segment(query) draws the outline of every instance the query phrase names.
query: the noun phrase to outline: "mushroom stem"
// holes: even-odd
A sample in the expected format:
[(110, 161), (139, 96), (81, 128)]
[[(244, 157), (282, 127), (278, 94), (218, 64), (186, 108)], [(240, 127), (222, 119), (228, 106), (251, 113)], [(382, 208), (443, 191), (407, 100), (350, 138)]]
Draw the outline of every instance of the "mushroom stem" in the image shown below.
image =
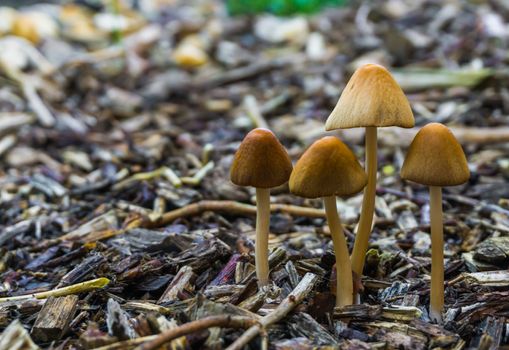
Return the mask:
[(353, 285), (352, 272), (348, 248), (339, 216), (336, 205), (336, 197), (334, 196), (323, 197), (323, 198), (327, 219), (333, 243), (334, 251), (336, 259), (336, 281), (337, 285), (336, 292), (336, 306), (340, 306), (351, 305), (353, 300)]
[(270, 188), (256, 188), (256, 204), (257, 208), (256, 227), (255, 261), (258, 284), (260, 287), (268, 285), (269, 281), (268, 245), (268, 241), (270, 220)]
[(377, 127), (366, 127), (365, 138), (365, 147), (366, 159), (365, 166), (368, 178), (367, 184), (364, 190), (363, 200), (360, 218), (351, 259), (352, 263), (352, 269), (358, 276), (362, 276), (365, 259), (365, 255), (367, 251), (372, 226), (375, 203), (377, 167)]
[(435, 186), (430, 186), (430, 216), (431, 226), (432, 260), (431, 277), (430, 300), (430, 318), (438, 322), (442, 322), (442, 313), (444, 302), (444, 279), (443, 230), (442, 199), (442, 191), (441, 187)]

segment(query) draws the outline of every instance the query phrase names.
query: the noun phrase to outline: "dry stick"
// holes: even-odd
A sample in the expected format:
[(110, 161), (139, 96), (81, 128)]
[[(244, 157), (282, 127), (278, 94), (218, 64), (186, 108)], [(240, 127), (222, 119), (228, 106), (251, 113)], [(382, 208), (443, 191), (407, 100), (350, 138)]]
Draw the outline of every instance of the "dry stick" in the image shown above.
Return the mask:
[(451, 127), (452, 132), (454, 133), (460, 143), (465, 144), (485, 144), (501, 142), (509, 142), (509, 127), (503, 127), (494, 127), (490, 128), (484, 127)]
[(140, 337), (123, 341), (118, 342), (95, 348), (92, 349), (94, 350), (121, 350), (132, 349), (133, 347), (144, 343), (155, 339), (159, 335), (150, 335), (148, 336)]
[[(134, 220), (125, 227), (118, 230), (112, 230), (98, 231), (81, 238), (87, 241), (95, 241), (108, 238), (125, 233), (129, 229), (141, 227), (157, 227), (168, 224), (180, 218), (197, 215), (206, 211), (222, 212), (237, 215), (256, 215), (257, 210), (255, 206), (234, 201), (224, 200), (203, 200), (163, 214), (157, 221), (152, 221), (148, 222), (141, 217)], [(293, 205), (281, 204), (274, 204), (270, 205), (271, 211), (282, 212), (297, 216), (316, 218), (325, 218), (325, 212), (320, 209), (302, 207)], [(44, 246), (56, 244), (62, 240), (72, 240), (73, 238), (66, 235), (56, 240), (44, 242)], [(0, 235), (0, 242), (2, 237)]]
[(23, 92), (25, 96), (28, 101), (28, 104), (38, 119), (41, 124), (46, 127), (50, 127), (54, 125), (56, 121), (54, 117), (38, 95), (36, 89), (34, 85), (28, 81), (19, 80)]
[(269, 282), (269, 266), (268, 247), (268, 243), (270, 220), (270, 188), (256, 188), (257, 215), (256, 218), (256, 231), (255, 254), (255, 258), (256, 272), (259, 286), (266, 286)]
[[(450, 126), (450, 129), (458, 140), (463, 145), (470, 145), (474, 144), (479, 145), (502, 143), (509, 142), (509, 127), (500, 126), (496, 127), (470, 127)], [(378, 140), (379, 144), (390, 147), (407, 147), (411, 142), (421, 127), (411, 128), (412, 129), (392, 128), (383, 128), (378, 131)], [(365, 133), (362, 129), (345, 129), (338, 132), (342, 140), (348, 143), (360, 143)]]
[[(221, 212), (238, 215), (256, 215), (256, 207), (251, 205), (234, 201), (222, 200), (203, 200), (163, 214), (158, 224), (162, 225), (170, 223), (177, 219), (199, 214), (205, 211), (210, 211)], [(309, 208), (292, 205), (280, 204), (272, 204), (270, 207), (271, 211), (276, 212), (284, 212), (292, 215), (316, 218), (325, 218), (325, 213), (322, 209)]]
[[(148, 221), (140, 217), (136, 218), (125, 227), (118, 230), (110, 230), (98, 231), (87, 235), (81, 238), (86, 242), (102, 240), (125, 233), (129, 229), (141, 227), (157, 227), (168, 224), (178, 219), (196, 215), (206, 211), (210, 211), (226, 213), (234, 215), (256, 215), (256, 207), (251, 205), (229, 200), (203, 200), (163, 214), (157, 221)], [(296, 216), (314, 218), (325, 218), (327, 214), (321, 209), (312, 208), (283, 204), (271, 204), (270, 208), (272, 212), (282, 212)], [(54, 240), (43, 241), (38, 247), (47, 247), (58, 243), (63, 240), (72, 240), (72, 238), (66, 235)], [(388, 220), (382, 219), (380, 222), (385, 224)], [(0, 235), (0, 242), (2, 238)]]
[(269, 127), (267, 122), (264, 118), (262, 114), (257, 100), (253, 95), (246, 95), (243, 101), (244, 107), (249, 117), (252, 121), (255, 127), (268, 129)]
[(444, 271), (443, 236), (443, 225), (442, 202), (442, 191), (441, 187), (434, 186), (430, 186), (430, 217), (431, 225), (432, 257), (431, 285), (430, 290), (430, 318), (440, 323), (442, 319), (442, 313), (444, 302)]
[(365, 258), (369, 242), (370, 233), (371, 233), (375, 203), (376, 187), (377, 163), (377, 131), (376, 127), (366, 127), (366, 145), (365, 149), (366, 155), (366, 162), (365, 166), (367, 171), (368, 181), (364, 193), (361, 214), (351, 259), (352, 265), (352, 269), (358, 276), (362, 276)]
[(27, 100), (29, 106), (37, 117), (42, 125), (46, 127), (49, 127), (54, 125), (56, 121), (55, 118), (44, 104), (41, 99), (37, 93), (36, 88), (33, 81), (26, 75), (20, 71), (16, 68), (8, 65), (2, 64), (0, 61), (0, 69), (3, 70), (6, 75), (17, 83), (18, 83), (24, 95)]
[(65, 296), (73, 294), (77, 294), (103, 288), (109, 284), (110, 280), (106, 278), (102, 277), (96, 279), (87, 281), (64, 287), (53, 289), (49, 291), (23, 295), (14, 296), (10, 297), (0, 298), (0, 303), (5, 302), (17, 301), (22, 300), (26, 300), (34, 298), (37, 299), (44, 299), (48, 298), (52, 296), (57, 297)]
[(160, 348), (166, 343), (185, 335), (213, 327), (234, 328), (242, 328), (246, 329), (257, 325), (257, 321), (248, 317), (224, 315), (217, 316), (211, 316), (184, 324), (178, 327), (167, 330), (160, 334), (154, 339), (149, 342), (139, 346), (134, 350), (151, 350)]
[(329, 226), (334, 248), (334, 252), (336, 257), (336, 306), (340, 306), (351, 305), (353, 300), (353, 286), (352, 271), (347, 243), (345, 237), (337, 209), (335, 196), (323, 197), (323, 199), (327, 217), (327, 221)]
[(2, 157), (5, 152), (6, 152), (17, 143), (17, 136), (12, 134), (10, 134), (0, 139), (0, 157)]
[(297, 61), (294, 59), (288, 59), (279, 59), (258, 61), (248, 65), (237, 68), (227, 70), (216, 74), (204, 76), (199, 76), (193, 80), (190, 87), (191, 89), (204, 90), (219, 86), (226, 85), (266, 73), (272, 70), (284, 67), (294, 62), (291, 61)]
[(240, 350), (258, 335), (266, 328), (273, 324), (278, 322), (291, 312), (312, 290), (319, 277), (311, 273), (306, 273), (306, 274), (289, 296), (282, 301), (275, 310), (270, 313), (259, 320), (259, 324), (253, 326), (249, 329), (233, 343), (225, 350)]

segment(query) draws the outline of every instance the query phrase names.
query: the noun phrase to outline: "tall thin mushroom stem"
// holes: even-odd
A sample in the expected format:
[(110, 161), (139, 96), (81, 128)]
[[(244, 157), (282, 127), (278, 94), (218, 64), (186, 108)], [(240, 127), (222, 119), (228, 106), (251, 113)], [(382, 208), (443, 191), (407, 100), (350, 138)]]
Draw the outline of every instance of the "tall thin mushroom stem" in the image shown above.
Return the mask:
[(430, 318), (438, 322), (442, 322), (442, 313), (444, 302), (444, 261), (443, 246), (444, 242), (443, 237), (443, 224), (442, 201), (442, 191), (441, 187), (434, 186), (430, 186), (430, 216), (431, 226), (432, 260), (431, 276), (430, 299)]
[(257, 208), (256, 225), (255, 261), (257, 278), (259, 287), (268, 285), (269, 281), (268, 243), (270, 220), (270, 188), (256, 188), (256, 204)]
[(365, 255), (367, 251), (372, 225), (374, 213), (376, 189), (377, 161), (377, 127), (366, 127), (365, 140), (365, 147), (366, 159), (365, 166), (368, 178), (367, 184), (364, 190), (362, 208), (357, 232), (351, 259), (353, 271), (360, 277), (363, 271), (365, 259)]
[(353, 300), (353, 285), (352, 272), (348, 248), (339, 216), (337, 211), (336, 200), (335, 196), (322, 197), (323, 198), (327, 219), (333, 243), (334, 251), (336, 258), (336, 281), (337, 285), (336, 292), (336, 306), (340, 306), (351, 305)]

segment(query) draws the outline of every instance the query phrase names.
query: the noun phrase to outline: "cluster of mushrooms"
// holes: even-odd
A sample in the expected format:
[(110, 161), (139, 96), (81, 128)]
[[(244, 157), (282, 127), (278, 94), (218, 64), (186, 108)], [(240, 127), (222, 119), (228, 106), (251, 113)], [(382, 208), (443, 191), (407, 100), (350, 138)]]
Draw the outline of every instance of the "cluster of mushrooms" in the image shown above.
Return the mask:
[[(336, 306), (352, 305), (357, 299), (354, 291), (353, 274), (362, 275), (370, 234), (372, 229), (375, 201), (377, 166), (377, 128), (393, 126), (408, 128), (414, 127), (414, 119), (410, 105), (402, 90), (387, 69), (379, 65), (369, 64), (358, 69), (350, 79), (334, 109), (326, 121), (325, 130), (332, 130), (359, 127), (365, 127), (365, 171), (352, 152), (338, 137), (327, 136), (315, 141), (303, 154), (293, 168), (289, 155), (284, 147), (270, 130), (258, 128), (248, 133), (236, 153), (231, 169), (231, 181), (237, 185), (255, 187), (257, 208), (255, 258), (257, 279), (260, 287), (267, 286), (269, 282), (268, 241), (270, 214), (270, 189), (289, 182), (290, 193), (307, 198), (322, 198), (336, 258)], [(423, 127), (416, 135), (410, 146), (401, 171), (401, 178), (429, 186), (432, 253), (432, 261), (429, 318), (441, 322), (444, 302), (444, 274), (442, 200), (441, 187), (466, 183), (470, 175), (465, 155), (460, 145), (448, 128), (438, 123), (432, 123)], [(364, 189), (362, 208), (351, 258), (336, 205), (336, 196), (350, 196), (363, 190)]]

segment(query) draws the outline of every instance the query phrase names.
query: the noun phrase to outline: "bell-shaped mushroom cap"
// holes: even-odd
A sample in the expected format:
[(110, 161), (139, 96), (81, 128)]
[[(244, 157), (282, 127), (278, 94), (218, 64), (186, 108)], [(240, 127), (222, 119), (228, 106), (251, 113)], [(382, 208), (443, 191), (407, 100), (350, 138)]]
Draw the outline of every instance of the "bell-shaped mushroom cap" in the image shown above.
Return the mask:
[(235, 155), (230, 172), (231, 181), (235, 184), (241, 186), (250, 186), (260, 188), (267, 188), (276, 187), (281, 185), (288, 181), (292, 168), (291, 160), (286, 150), (276, 137), (269, 129), (258, 128), (249, 132), (245, 137)]
[(367, 176), (350, 149), (341, 141), (337, 137), (327, 136), (314, 142), (305, 152), (296, 164), (291, 174), (289, 183), (290, 191), (297, 195), (308, 198), (324, 197), (334, 195), (345, 196), (354, 194), (362, 190), (367, 182)]
[(438, 123), (430, 123), (425, 126), (417, 133), (408, 150), (401, 172), (401, 178), (430, 186), (454, 186), (464, 183), (469, 180), (470, 174), (466, 158), (461, 146), (448, 128), (442, 124)]
[(397, 126), (405, 128), (409, 128), (413, 127), (415, 123), (412, 111), (409, 103), (401, 88), (391, 75), (388, 70), (379, 65), (373, 64), (367, 64), (356, 70), (343, 91), (338, 102), (326, 121), (325, 129), (330, 130), (360, 127), (380, 127)]

